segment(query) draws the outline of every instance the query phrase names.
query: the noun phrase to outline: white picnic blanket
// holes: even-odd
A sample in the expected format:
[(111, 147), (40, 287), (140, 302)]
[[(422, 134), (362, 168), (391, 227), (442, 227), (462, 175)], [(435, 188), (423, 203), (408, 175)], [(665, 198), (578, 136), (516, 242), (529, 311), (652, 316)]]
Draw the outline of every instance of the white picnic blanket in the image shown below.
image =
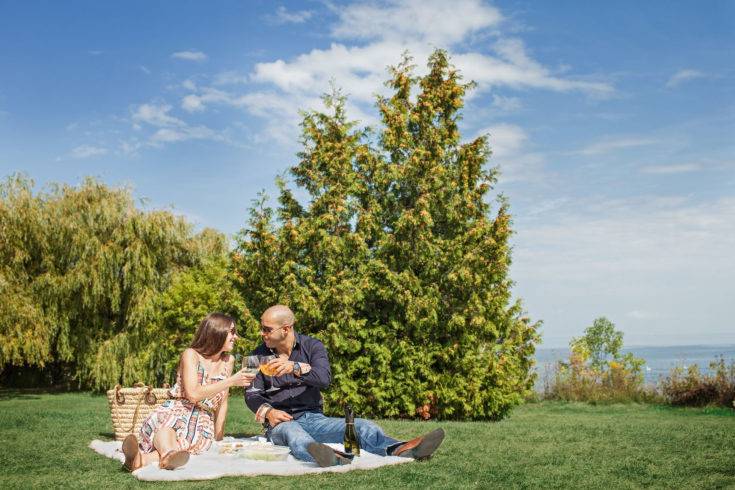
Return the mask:
[[(210, 450), (199, 455), (192, 455), (187, 464), (175, 470), (162, 470), (155, 463), (141, 468), (132, 473), (139, 480), (151, 481), (206, 480), (227, 476), (280, 475), (278, 476), (309, 474), (327, 472), (345, 472), (360, 469), (364, 470), (409, 462), (413, 459), (391, 456), (383, 457), (362, 451), (360, 456), (354, 458), (352, 464), (322, 468), (314, 463), (302, 462), (289, 455), (287, 461), (264, 461), (247, 459), (238, 454), (219, 454), (219, 446), (215, 442)], [(88, 446), (98, 453), (117, 460), (122, 464), (124, 457), (121, 450), (121, 442), (94, 440)], [(225, 437), (224, 442), (245, 441), (257, 441), (259, 438), (239, 439)], [(328, 444), (336, 449), (343, 450), (342, 444)]]

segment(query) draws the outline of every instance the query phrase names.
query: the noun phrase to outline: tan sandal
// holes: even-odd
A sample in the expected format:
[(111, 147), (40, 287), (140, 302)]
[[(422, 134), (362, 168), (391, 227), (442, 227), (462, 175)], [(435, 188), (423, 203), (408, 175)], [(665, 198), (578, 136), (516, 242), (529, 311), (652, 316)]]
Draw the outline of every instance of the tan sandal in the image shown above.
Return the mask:
[(138, 469), (143, 465), (141, 460), (136, 466), (135, 461), (139, 453), (139, 447), (136, 435), (130, 434), (123, 440), (122, 447), (122, 451), (125, 456), (125, 461), (122, 466), (128, 471), (132, 472)]
[(167, 453), (162, 457), (159, 462), (160, 469), (173, 470), (187, 463), (190, 455), (187, 451), (179, 450), (172, 450)]

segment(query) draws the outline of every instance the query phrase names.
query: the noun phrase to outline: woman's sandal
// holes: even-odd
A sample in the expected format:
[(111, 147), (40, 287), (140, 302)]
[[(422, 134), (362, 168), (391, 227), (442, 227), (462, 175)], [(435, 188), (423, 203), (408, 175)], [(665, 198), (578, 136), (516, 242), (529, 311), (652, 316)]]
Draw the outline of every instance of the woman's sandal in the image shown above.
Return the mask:
[(179, 450), (173, 450), (168, 452), (159, 460), (159, 465), (160, 469), (173, 470), (187, 463), (189, 459), (189, 454), (187, 451)]
[(132, 472), (138, 469), (143, 465), (141, 460), (136, 466), (135, 461), (139, 453), (139, 448), (137, 439), (135, 435), (130, 434), (123, 440), (122, 447), (122, 451), (125, 456), (125, 461), (122, 466), (128, 471)]

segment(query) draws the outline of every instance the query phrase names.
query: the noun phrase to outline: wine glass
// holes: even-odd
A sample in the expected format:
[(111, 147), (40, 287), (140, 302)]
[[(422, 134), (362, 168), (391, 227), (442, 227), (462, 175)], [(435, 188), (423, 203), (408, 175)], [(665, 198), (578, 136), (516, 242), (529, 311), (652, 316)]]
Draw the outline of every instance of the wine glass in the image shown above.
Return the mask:
[[(243, 363), (242, 368), (247, 372), (251, 374), (257, 374), (260, 367), (260, 363), (259, 356), (250, 355), (243, 358)], [(254, 392), (261, 391), (261, 389), (256, 387), (253, 385), (245, 391), (250, 392)]]
[(272, 378), (275, 373), (275, 371), (271, 369), (268, 363), (272, 360), (278, 357), (274, 355), (262, 355), (258, 356), (260, 373), (261, 372), (264, 376), (268, 376), (270, 378), (270, 383), (271, 387), (265, 391), (267, 392), (278, 391), (280, 388), (273, 386), (273, 380)]

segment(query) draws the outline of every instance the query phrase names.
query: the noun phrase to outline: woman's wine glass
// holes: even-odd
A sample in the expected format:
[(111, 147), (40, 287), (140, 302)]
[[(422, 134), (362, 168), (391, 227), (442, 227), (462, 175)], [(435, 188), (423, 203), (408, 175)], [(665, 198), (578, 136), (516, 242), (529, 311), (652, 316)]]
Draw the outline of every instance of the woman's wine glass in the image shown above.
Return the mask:
[[(246, 370), (246, 372), (253, 374), (257, 374), (260, 367), (260, 361), (259, 356), (252, 355), (243, 357), (243, 363), (242, 368)], [(250, 392), (254, 392), (261, 391), (261, 388), (256, 388), (254, 385), (245, 391)]]

